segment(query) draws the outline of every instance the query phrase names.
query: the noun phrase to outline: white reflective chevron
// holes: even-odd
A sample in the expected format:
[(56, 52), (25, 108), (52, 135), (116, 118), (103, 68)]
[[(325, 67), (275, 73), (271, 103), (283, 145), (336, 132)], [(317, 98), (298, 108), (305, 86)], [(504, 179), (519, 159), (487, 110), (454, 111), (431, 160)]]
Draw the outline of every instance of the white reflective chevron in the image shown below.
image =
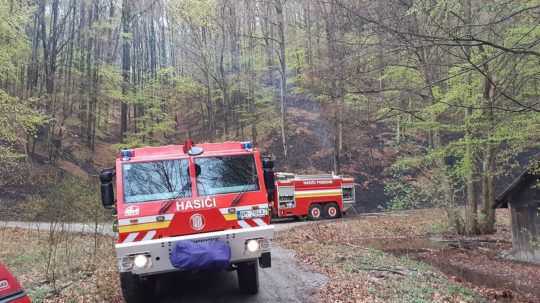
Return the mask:
[(251, 224), (250, 226), (245, 220), (239, 220), (237, 221), (239, 225), (243, 228), (251, 228)]
[(262, 226), (267, 225), (263, 220), (259, 218), (256, 218), (252, 220), (259, 226)]
[(149, 231), (148, 231), (142, 240), (143, 241), (149, 240), (153, 239), (156, 234), (156, 231), (155, 230), (151, 230)]
[(134, 241), (138, 235), (140, 233), (136, 232), (134, 233), (130, 233), (123, 242), (124, 243), (129, 243)]

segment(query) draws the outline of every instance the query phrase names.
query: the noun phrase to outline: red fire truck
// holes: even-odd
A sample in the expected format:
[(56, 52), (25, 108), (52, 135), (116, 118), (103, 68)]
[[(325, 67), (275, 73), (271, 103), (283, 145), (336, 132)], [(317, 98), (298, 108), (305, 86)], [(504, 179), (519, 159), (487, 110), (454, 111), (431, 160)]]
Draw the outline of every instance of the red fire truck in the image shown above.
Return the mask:
[(275, 189), (273, 193), (272, 215), (279, 218), (288, 217), (306, 217), (312, 220), (317, 220), (323, 218), (331, 219), (339, 217), (355, 204), (355, 194), (354, 179), (330, 174), (308, 175), (297, 175), (290, 173), (275, 173)]
[(0, 302), (5, 303), (30, 303), (31, 301), (21, 287), (19, 283), (7, 269), (0, 263)]
[(259, 151), (249, 142), (208, 143), (196, 145), (190, 140), (183, 145), (138, 148), (121, 151), (116, 160), (115, 168), (102, 171), (100, 175), (102, 200), (104, 207), (116, 209), (118, 238), (115, 246), (123, 295), (127, 302), (152, 302), (156, 278), (165, 273), (177, 271), (191, 273), (203, 270), (237, 270), (240, 289), (251, 294), (258, 293), (258, 267), (271, 267), (270, 246), (274, 228), (270, 224), (270, 216), (267, 186), (275, 186), (264, 181), (273, 179), (271, 160), (262, 161)]

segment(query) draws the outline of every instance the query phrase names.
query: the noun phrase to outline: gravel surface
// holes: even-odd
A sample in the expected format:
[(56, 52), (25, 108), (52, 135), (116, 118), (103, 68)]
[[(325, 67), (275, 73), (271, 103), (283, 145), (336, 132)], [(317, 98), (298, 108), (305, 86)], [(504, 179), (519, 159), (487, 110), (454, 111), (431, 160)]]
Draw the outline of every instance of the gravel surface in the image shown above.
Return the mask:
[(272, 250), (272, 268), (259, 269), (260, 289), (259, 294), (252, 296), (242, 294), (238, 288), (236, 272), (209, 273), (188, 277), (177, 275), (172, 276), (160, 285), (158, 301), (166, 303), (181, 302), (199, 303), (237, 302), (254, 302), (258, 303), (269, 302), (309, 302), (316, 301), (312, 298), (315, 290), (326, 283), (327, 278), (323, 275), (307, 271), (296, 263), (292, 252), (275, 245)]

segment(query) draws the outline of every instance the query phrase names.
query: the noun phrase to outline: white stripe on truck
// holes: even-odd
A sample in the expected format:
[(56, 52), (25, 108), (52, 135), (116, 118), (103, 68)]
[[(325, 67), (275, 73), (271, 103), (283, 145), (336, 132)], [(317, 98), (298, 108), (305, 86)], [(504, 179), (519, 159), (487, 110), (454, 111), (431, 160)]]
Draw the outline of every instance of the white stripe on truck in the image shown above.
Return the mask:
[(134, 233), (130, 233), (123, 242), (124, 243), (129, 243), (134, 241), (138, 235), (140, 233), (136, 232)]

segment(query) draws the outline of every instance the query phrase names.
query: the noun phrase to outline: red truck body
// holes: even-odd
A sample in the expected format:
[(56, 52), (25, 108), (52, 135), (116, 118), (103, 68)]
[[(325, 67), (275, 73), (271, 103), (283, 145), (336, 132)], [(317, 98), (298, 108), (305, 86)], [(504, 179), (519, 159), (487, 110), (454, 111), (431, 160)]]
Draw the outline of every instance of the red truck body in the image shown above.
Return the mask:
[(307, 175), (297, 175), (289, 173), (276, 173), (276, 189), (274, 192), (272, 210), (273, 217), (307, 217), (311, 219), (330, 218), (340, 217), (344, 213), (355, 203), (355, 191), (353, 179), (331, 174)]
[[(253, 207), (263, 209), (268, 208), (266, 189), (263, 178), (257, 180), (258, 190), (245, 192), (236, 205), (232, 206), (232, 201), (238, 196), (238, 192), (206, 195), (197, 192), (197, 186), (191, 186), (189, 197), (176, 197), (172, 205), (165, 211), (160, 214), (160, 209), (167, 199), (158, 199), (142, 203), (127, 203), (124, 199), (124, 166), (145, 163), (154, 160), (164, 161), (169, 160), (186, 160), (185, 169), (189, 171), (189, 178), (186, 182), (197, 184), (195, 163), (197, 159), (212, 157), (250, 157), (254, 162), (257, 177), (263, 175), (262, 166), (259, 152), (243, 149), (239, 142), (227, 142), (218, 144), (199, 144), (204, 151), (202, 155), (192, 157), (183, 152), (182, 146), (176, 146), (146, 147), (133, 150), (133, 155), (129, 161), (118, 160), (116, 164), (117, 212), (118, 210), (119, 234), (118, 243), (126, 243), (139, 241), (233, 229), (238, 229), (268, 225), (271, 218), (267, 215), (262, 217), (258, 220), (252, 219), (238, 220), (236, 213), (228, 214), (231, 207), (237, 210)], [(200, 214), (204, 220), (202, 228), (193, 228), (190, 219), (195, 213)], [(148, 223), (148, 218), (157, 215), (163, 216), (163, 220)]]
[(19, 282), (15, 278), (7, 269), (7, 268), (0, 263), (0, 302), (5, 303), (30, 303), (31, 301), (23, 290)]

